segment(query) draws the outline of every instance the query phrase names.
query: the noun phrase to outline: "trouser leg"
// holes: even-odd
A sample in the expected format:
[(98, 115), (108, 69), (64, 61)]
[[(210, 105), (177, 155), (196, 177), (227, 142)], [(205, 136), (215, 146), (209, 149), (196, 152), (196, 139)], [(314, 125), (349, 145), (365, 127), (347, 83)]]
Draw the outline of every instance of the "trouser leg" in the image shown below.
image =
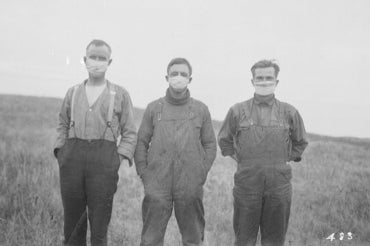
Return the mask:
[(183, 196), (176, 199), (174, 203), (175, 208), (175, 215), (182, 237), (182, 241), (184, 246), (197, 246), (201, 245), (204, 239), (204, 235), (205, 221), (204, 217), (203, 196), (203, 190), (202, 186), (199, 186), (194, 194), (188, 195)]
[(64, 244), (68, 246), (82, 246), (86, 245), (87, 218), (86, 213), (86, 196), (84, 188), (84, 166), (83, 157), (84, 153), (82, 152), (79, 144), (73, 140), (68, 140), (62, 150), (58, 154), (58, 160), (60, 167), (60, 178), (61, 194), (64, 212)]
[(291, 202), (292, 192), (291, 184), (289, 182), (288, 184), (278, 187), (268, 193), (265, 198), (265, 202), (263, 208), (261, 220), (261, 244), (264, 246), (280, 246), (284, 245), (285, 235), (287, 231), (290, 213)]
[(167, 225), (172, 213), (173, 205), (172, 199), (169, 195), (157, 194), (153, 192), (149, 192), (151, 193), (146, 193), (142, 204), (142, 208), (143, 226), (141, 238), (141, 246), (162, 246), (164, 242), (164, 238)]
[(97, 144), (92, 144), (88, 151), (89, 155), (88, 160), (86, 180), (86, 187), (88, 211), (88, 216), (90, 224), (91, 234), (91, 246), (107, 246), (107, 236), (108, 228), (111, 217), (114, 194), (117, 188), (119, 162), (119, 158), (114, 143), (109, 142), (101, 139)]
[(242, 188), (234, 187), (233, 193), (234, 197), (234, 211), (233, 224), (235, 235), (235, 246), (251, 246), (256, 244), (257, 237), (259, 228), (260, 222), (262, 203), (262, 195), (257, 193), (251, 193), (245, 192)]

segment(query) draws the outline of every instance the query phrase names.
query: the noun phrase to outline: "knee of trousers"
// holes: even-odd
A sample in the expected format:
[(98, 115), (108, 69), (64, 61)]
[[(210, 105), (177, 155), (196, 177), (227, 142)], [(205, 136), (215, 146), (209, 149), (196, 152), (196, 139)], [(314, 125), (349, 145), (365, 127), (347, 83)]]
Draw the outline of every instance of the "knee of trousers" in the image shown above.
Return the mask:
[(167, 208), (171, 207), (172, 201), (171, 199), (167, 198), (164, 197), (157, 194), (145, 194), (144, 198), (143, 203), (144, 206), (149, 204), (158, 207), (162, 207)]

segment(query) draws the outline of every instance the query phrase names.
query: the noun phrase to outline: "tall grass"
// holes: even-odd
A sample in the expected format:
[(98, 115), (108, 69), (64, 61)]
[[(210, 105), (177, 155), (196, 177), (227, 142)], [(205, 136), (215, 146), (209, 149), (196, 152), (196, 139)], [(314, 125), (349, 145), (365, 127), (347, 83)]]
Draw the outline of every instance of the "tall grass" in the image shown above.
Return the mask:
[[(60, 194), (58, 165), (52, 155), (52, 147), (55, 137), (55, 129), (60, 100), (44, 98), (9, 96), (0, 95), (0, 245), (38, 246), (43, 245), (61, 245), (62, 238), (63, 216)], [(368, 143), (357, 140), (352, 142), (323, 137), (313, 136), (301, 163), (293, 163), (293, 201), (286, 245), (370, 245), (370, 147)], [(204, 200), (206, 216), (206, 241), (209, 246), (223, 246), (232, 245), (234, 238), (232, 226), (233, 200), (232, 196), (233, 174), (237, 166), (232, 159), (222, 157), (219, 152), (217, 158), (209, 174), (205, 185)], [(142, 222), (141, 217), (141, 202), (143, 198), (143, 187), (133, 168), (121, 167), (119, 187), (115, 196), (113, 213), (109, 231), (109, 245), (139, 245)], [(172, 217), (168, 226), (164, 245), (181, 245), (181, 238), (174, 218)], [(340, 242), (339, 232), (353, 233), (353, 240), (345, 238)], [(331, 242), (325, 238), (335, 232), (336, 241)], [(135, 111), (138, 125), (143, 111)]]

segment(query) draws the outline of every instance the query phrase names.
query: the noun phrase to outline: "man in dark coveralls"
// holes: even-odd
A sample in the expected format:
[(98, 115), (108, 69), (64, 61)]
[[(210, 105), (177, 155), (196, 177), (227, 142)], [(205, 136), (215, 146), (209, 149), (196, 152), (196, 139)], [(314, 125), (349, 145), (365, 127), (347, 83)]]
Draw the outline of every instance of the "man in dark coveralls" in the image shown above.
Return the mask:
[(233, 190), (234, 202), (234, 216), (235, 246), (255, 245), (259, 228), (261, 233), (261, 242), (263, 246), (275, 246), (284, 245), (285, 235), (287, 231), (290, 211), (292, 193), (291, 180), (292, 174), (291, 167), (287, 162), (292, 161), (297, 162), (301, 161), (301, 156), (308, 143), (302, 118), (296, 109), (292, 106), (275, 98), (274, 91), (278, 82), (277, 77), (280, 69), (276, 63), (268, 60), (262, 60), (252, 66), (251, 71), (253, 76), (252, 83), (255, 88), (254, 97), (246, 101), (238, 103), (231, 107), (224, 121), (218, 136), (219, 145), (224, 156), (230, 156), (236, 160), (238, 164), (234, 179), (235, 186)]

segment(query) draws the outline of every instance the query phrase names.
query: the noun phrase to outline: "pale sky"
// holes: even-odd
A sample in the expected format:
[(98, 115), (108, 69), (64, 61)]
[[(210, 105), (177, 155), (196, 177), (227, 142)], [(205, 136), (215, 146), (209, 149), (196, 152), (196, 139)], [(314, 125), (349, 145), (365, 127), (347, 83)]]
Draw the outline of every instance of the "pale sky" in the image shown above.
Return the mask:
[(70, 87), (86, 78), (87, 72), (81, 62), (87, 44), (94, 38), (106, 40), (111, 46), (113, 62), (108, 71), (107, 78), (128, 90), (135, 106), (145, 108), (148, 103), (164, 95), (168, 85), (164, 78), (168, 62), (175, 57), (186, 57), (193, 66), (193, 80), (189, 87), (192, 96), (206, 103), (214, 119), (223, 120), (229, 108), (235, 103), (246, 100), (253, 96), (250, 67), (260, 59), (278, 59), (281, 70), (279, 77), (280, 82), (276, 90), (276, 97), (295, 106), (303, 117), (307, 132), (335, 136), (370, 137), (370, 30), (370, 0), (304, 0), (257, 1), (243, 0), (160, 0), (113, 1), (107, 0), (13, 0), (0, 2), (0, 93), (58, 97), (62, 98)]

